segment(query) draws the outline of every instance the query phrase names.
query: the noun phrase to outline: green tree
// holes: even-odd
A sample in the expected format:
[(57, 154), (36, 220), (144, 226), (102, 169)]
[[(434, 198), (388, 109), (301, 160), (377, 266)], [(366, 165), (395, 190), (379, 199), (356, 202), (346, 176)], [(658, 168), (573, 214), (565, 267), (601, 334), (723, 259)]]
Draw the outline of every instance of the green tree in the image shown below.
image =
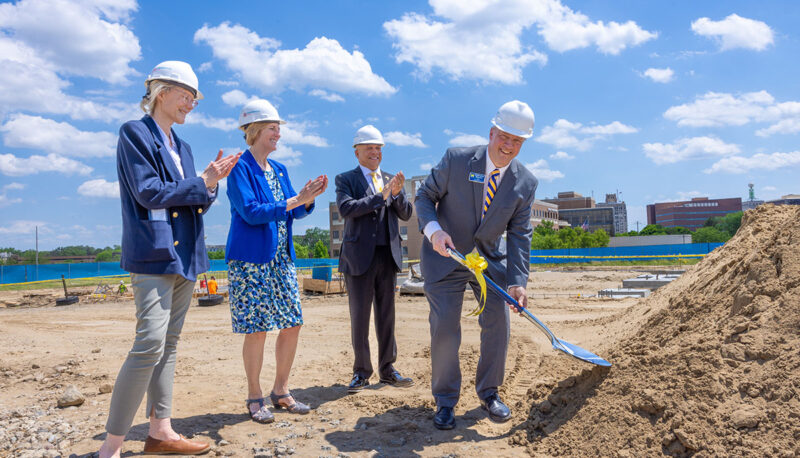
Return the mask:
[(692, 243), (714, 243), (725, 242), (732, 237), (726, 231), (721, 231), (715, 227), (703, 227), (696, 230), (692, 235)]
[(730, 213), (723, 216), (715, 227), (721, 231), (725, 231), (731, 236), (735, 235), (741, 225), (741, 220), (744, 212), (740, 212)]
[(208, 256), (210, 260), (216, 260), (225, 259), (225, 250), (219, 250), (217, 251), (208, 251)]
[(594, 239), (593, 247), (607, 247), (610, 241), (610, 237), (606, 231), (602, 229), (597, 229), (592, 235)]
[(294, 245), (295, 253), (297, 258), (309, 258), (309, 251), (307, 247), (303, 245), (293, 241)]
[(314, 246), (313, 249), (314, 258), (329, 258), (328, 250), (326, 246), (322, 241), (323, 240), (318, 240)]
[(655, 224), (649, 224), (642, 229), (638, 234), (642, 236), (657, 235), (666, 235), (667, 233), (665, 229), (661, 225)]
[(676, 235), (691, 234), (690, 230), (684, 227), (680, 226), (677, 226), (673, 227), (669, 227), (665, 229), (667, 234), (670, 235)]
[(112, 251), (111, 249), (107, 249), (100, 252), (96, 254), (95, 259), (96, 262), (108, 262), (112, 261)]

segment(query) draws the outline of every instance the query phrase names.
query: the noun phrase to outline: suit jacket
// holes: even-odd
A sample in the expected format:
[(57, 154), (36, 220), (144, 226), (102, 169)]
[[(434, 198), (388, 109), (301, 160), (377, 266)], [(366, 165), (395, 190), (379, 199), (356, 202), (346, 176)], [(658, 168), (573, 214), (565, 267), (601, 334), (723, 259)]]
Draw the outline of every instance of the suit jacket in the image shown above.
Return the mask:
[[(511, 162), (483, 219), (481, 215), (484, 197), (483, 183), (469, 180), (470, 173), (484, 175), (488, 158), (487, 145), (464, 148), (449, 148), (439, 163), (432, 170), (417, 192), (415, 203), (421, 231), (430, 221), (438, 221), (444, 231), (450, 235), (457, 250), (465, 255), (475, 248), (487, 260), (489, 273), (492, 279), (502, 287), (506, 288), (510, 285), (525, 286), (528, 278), (532, 229), (530, 224), (531, 208), (538, 182), (528, 169), (515, 159)], [(433, 250), (432, 243), (425, 237), (421, 251), (421, 269), (426, 282), (436, 282), (452, 272), (459, 264), (450, 258), (443, 257)], [(506, 243), (502, 243), (502, 234), (506, 232)]]
[[(389, 243), (397, 272), (402, 268), (402, 259), (401, 240), (398, 228), (398, 218), (407, 221), (412, 216), (413, 208), (403, 190), (395, 197), (384, 200), (381, 193), (374, 194), (359, 166), (350, 171), (337, 175), (335, 179), (337, 208), (345, 221), (345, 225), (339, 263), (339, 271), (351, 275), (363, 275), (371, 264), (376, 245), (376, 238), (379, 210), (385, 208), (388, 221), (388, 229)], [(382, 172), (383, 181), (388, 184), (393, 175)]]
[(296, 257), (292, 241), (292, 224), (294, 219), (302, 218), (313, 212), (314, 204), (307, 211), (304, 204), (286, 211), (287, 200), (297, 194), (291, 185), (286, 168), (282, 163), (267, 159), (276, 174), (284, 196), (283, 201), (275, 199), (262, 169), (248, 149), (242, 155), (227, 178), (227, 193), (231, 206), (231, 220), (226, 249), (226, 262), (231, 259), (262, 264), (270, 262), (276, 256), (278, 244), (278, 221), (286, 221), (288, 234), (287, 246), (293, 261)]
[(162, 139), (154, 120), (148, 114), (139, 120), (127, 122), (120, 128), (117, 155), (117, 164), (120, 192), (123, 229), (121, 267), (129, 272), (144, 274), (178, 274), (193, 282), (199, 274), (208, 270), (209, 263), (204, 240), (203, 215), (216, 197), (216, 193), (210, 195), (202, 178), (196, 176), (191, 148), (171, 130), (181, 162), (184, 178), (180, 174)]

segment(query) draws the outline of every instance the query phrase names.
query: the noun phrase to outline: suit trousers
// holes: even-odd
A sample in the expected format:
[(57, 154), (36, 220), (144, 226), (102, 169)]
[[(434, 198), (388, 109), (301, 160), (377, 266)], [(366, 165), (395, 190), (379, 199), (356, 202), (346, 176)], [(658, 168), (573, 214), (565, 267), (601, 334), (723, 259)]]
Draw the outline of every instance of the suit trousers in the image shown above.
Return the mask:
[(133, 346), (121, 368), (114, 386), (106, 428), (107, 433), (125, 436), (132, 425), (136, 410), (140, 405), (145, 393), (147, 393), (146, 416), (153, 412), (156, 418), (167, 418), (171, 416), (172, 394), (177, 345), (185, 318), (191, 302), (194, 283), (178, 275), (161, 275), (131, 274), (137, 319), (135, 340)]
[(344, 275), (348, 292), (351, 327), (351, 339), (354, 355), (353, 373), (368, 378), (374, 373), (370, 358), (369, 337), (369, 325), (371, 310), (374, 303), (374, 320), (378, 343), (379, 365), (379, 375), (384, 378), (391, 375), (397, 354), (395, 335), (395, 304), (396, 270), (390, 247), (386, 246), (377, 246), (369, 269), (362, 275)]
[[(431, 333), (432, 393), (438, 407), (455, 407), (460, 396), (461, 376), (459, 356), (459, 349), (461, 341), (461, 330), (462, 308), (465, 288), (468, 283), (479, 301), (480, 295), (480, 288), (471, 272), (463, 267), (459, 267), (439, 281), (425, 284), (424, 291), (430, 306), (429, 320)], [(509, 310), (503, 298), (488, 287), (484, 312), (479, 315), (478, 320), (481, 329), (480, 338), (480, 355), (476, 371), (476, 391), (479, 398), (484, 399), (496, 392), (503, 382), (510, 331), (510, 319)]]

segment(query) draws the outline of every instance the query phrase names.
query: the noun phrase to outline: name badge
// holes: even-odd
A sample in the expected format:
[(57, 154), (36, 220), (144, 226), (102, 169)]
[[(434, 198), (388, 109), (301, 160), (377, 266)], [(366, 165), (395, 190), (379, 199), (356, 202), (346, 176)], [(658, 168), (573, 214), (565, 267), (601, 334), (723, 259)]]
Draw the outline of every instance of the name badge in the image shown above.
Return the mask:
[(468, 178), (469, 181), (472, 182), (480, 183), (484, 183), (485, 179), (485, 175), (480, 173), (470, 172)]

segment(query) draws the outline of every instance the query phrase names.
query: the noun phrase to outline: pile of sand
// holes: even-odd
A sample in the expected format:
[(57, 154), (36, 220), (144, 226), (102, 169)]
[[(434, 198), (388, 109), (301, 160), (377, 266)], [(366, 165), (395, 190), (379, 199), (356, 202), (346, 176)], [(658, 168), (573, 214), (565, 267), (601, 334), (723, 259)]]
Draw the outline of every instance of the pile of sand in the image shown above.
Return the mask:
[(763, 205), (746, 213), (737, 235), (672, 284), (662, 288), (631, 312), (638, 327), (607, 354), (614, 365), (610, 370), (594, 368), (550, 386), (541, 384), (530, 389), (528, 395), (534, 402), (524, 426), (529, 453), (536, 455), (605, 456), (695, 455), (700, 456), (800, 456), (800, 254), (800, 207)]

